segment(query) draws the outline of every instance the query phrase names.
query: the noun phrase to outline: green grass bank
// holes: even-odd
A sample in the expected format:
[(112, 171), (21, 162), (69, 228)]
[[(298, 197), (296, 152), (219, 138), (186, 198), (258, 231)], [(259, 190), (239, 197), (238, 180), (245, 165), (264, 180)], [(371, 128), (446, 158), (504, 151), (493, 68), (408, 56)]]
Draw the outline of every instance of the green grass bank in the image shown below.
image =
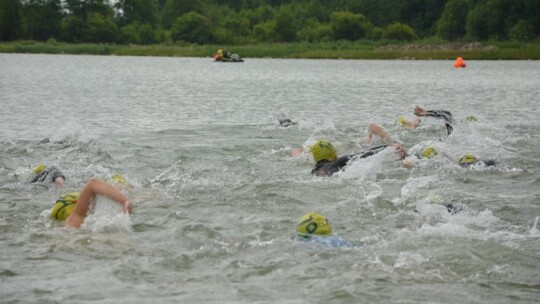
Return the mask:
[[(327, 59), (397, 59), (420, 60), (452, 60), (459, 56), (469, 60), (540, 60), (540, 43), (497, 42), (493, 43), (447, 43), (423, 41), (419, 42), (394, 44), (389, 42), (352, 42), (341, 41), (332, 43), (285, 43), (226, 46), (231, 52), (237, 53), (244, 58), (284, 58)], [(161, 56), (184, 57), (211, 57), (220, 45), (194, 45), (190, 44), (178, 45), (126, 45), (104, 44), (74, 44), (52, 41), (46, 42), (24, 41), (0, 42), (0, 53), (64, 54), (114, 55), (123, 56)]]

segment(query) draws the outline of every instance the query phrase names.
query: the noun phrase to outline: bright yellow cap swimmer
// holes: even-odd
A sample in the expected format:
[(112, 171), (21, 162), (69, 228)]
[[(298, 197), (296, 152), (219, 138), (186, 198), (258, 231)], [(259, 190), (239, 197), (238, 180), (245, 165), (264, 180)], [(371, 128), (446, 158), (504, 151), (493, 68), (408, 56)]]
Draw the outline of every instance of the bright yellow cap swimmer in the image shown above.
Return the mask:
[(460, 165), (465, 164), (473, 163), (473, 162), (477, 161), (477, 159), (474, 155), (470, 154), (467, 154), (460, 158), (458, 162)]
[(424, 158), (431, 158), (437, 155), (438, 153), (435, 148), (431, 147), (428, 147), (423, 150), (421, 155), (423, 159)]
[(75, 205), (79, 196), (79, 192), (72, 192), (68, 193), (64, 193), (60, 195), (52, 209), (50, 217), (61, 221), (65, 221), (69, 216), (75, 207)]
[(123, 176), (118, 174), (111, 176), (111, 182), (126, 186), (128, 183), (127, 179)]
[(396, 121), (398, 123), (402, 126), (404, 126), (408, 124), (408, 120), (403, 116), (399, 116)]
[(315, 162), (320, 162), (318, 161), (325, 160), (332, 161), (336, 159), (337, 155), (336, 149), (333, 146), (329, 141), (325, 140), (320, 140), (313, 144), (310, 148)]
[(31, 171), (35, 174), (38, 174), (45, 170), (46, 168), (47, 167), (43, 164), (41, 164), (37, 166)]
[(328, 235), (332, 233), (332, 226), (324, 216), (318, 213), (308, 213), (301, 218), (297, 226), (297, 232), (298, 236), (306, 238), (310, 238), (310, 235), (314, 234), (317, 235)]

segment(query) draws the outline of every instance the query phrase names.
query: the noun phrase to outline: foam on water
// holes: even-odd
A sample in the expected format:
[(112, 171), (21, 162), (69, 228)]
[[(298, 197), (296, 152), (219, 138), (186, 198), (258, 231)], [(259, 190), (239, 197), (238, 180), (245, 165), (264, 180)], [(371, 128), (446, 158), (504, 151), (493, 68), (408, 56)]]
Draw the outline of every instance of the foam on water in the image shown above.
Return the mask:
[[(4, 65), (17, 75), (0, 73), (3, 107), (9, 114), (0, 118), (0, 210), (2, 299), (7, 302), (40, 302), (83, 301), (123, 303), (152, 302), (242, 302), (302, 303), (309, 299), (321, 302), (418, 303), (492, 302), (535, 303), (539, 252), (538, 212), (539, 124), (535, 96), (539, 96), (538, 67), (534, 62), (475, 62), (467, 70), (456, 72), (443, 61), (248, 60), (242, 65), (212, 65), (207, 59), (22, 55), (7, 55)], [(112, 174), (123, 174), (132, 186), (125, 192), (134, 205), (132, 216), (122, 214), (116, 202), (101, 198), (81, 229), (68, 229), (49, 218), (50, 209), (60, 192), (53, 187), (28, 185), (31, 168), (40, 163), (58, 166), (67, 177), (65, 191), (79, 191), (89, 178), (109, 179)], [(346, 170), (327, 178), (309, 175), (314, 163), (308, 146), (323, 137), (333, 142), (340, 156), (362, 152), (368, 122), (380, 123), (393, 139), (403, 144), (413, 155), (432, 145), (439, 153), (435, 158), (418, 160), (412, 169), (403, 168), (391, 148), (369, 158), (351, 161)], [(306, 212), (320, 211), (331, 221), (335, 234), (357, 247), (339, 248), (299, 243), (294, 234), (296, 222)], [(412, 110), (418, 101), (423, 108), (451, 110), (456, 121), (455, 132), (449, 136), (440, 120), (425, 117), (417, 130), (407, 130), (394, 124), (398, 113), (413, 118)], [(459, 167), (456, 160), (465, 153), (474, 153), (481, 159), (497, 159), (501, 166), (476, 170)], [(281, 111), (299, 124), (285, 129), (279, 125), (275, 116)], [(41, 68), (56, 77), (35, 79)], [(301, 145), (305, 151), (297, 157), (291, 157), (292, 150)], [(470, 124), (462, 121), (467, 115), (475, 115), (479, 121)], [(38, 91), (50, 97), (46, 106), (42, 101)], [(19, 69), (21, 62), (34, 72)], [(447, 204), (457, 208), (449, 213)]]

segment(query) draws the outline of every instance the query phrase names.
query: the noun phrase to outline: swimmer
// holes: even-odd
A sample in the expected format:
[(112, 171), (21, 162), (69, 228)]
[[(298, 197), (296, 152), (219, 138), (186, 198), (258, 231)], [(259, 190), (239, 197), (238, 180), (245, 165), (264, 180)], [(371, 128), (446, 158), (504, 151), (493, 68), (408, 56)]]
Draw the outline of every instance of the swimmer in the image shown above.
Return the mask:
[(374, 123), (370, 123), (368, 126), (368, 135), (366, 139), (364, 141), (365, 144), (371, 145), (373, 141), (373, 136), (375, 135), (381, 138), (381, 140), (385, 143), (390, 143), (391, 140), (388, 134), (386, 133), (381, 125)]
[(311, 151), (316, 164), (312, 170), (311, 173), (317, 176), (330, 176), (346, 167), (351, 159), (360, 158), (365, 158), (376, 154), (382, 151), (388, 147), (394, 148), (401, 159), (405, 159), (406, 153), (404, 147), (398, 144), (393, 144), (377, 146), (371, 148), (357, 154), (343, 156), (338, 158), (336, 150), (330, 142), (325, 140), (320, 140), (311, 146)]
[(35, 176), (30, 183), (38, 183), (53, 182), (57, 188), (63, 188), (65, 181), (65, 177), (63, 173), (55, 166), (47, 167), (43, 164), (39, 164), (41, 165), (36, 166), (32, 171)]
[(413, 113), (417, 116), (422, 117), (429, 117), (440, 118), (444, 119), (445, 123), (445, 126), (449, 135), (453, 132), (453, 128), (451, 124), (455, 122), (454, 121), (452, 115), (449, 111), (441, 110), (426, 110), (418, 106), (417, 105)]
[(407, 129), (414, 129), (418, 127), (421, 121), (420, 121), (418, 117), (411, 121), (406, 119), (405, 116), (399, 116), (397, 120), (396, 121), (397, 124), (399, 124)]
[(497, 166), (498, 162), (497, 161), (492, 159), (482, 160), (477, 159), (473, 154), (466, 154), (458, 160), (458, 164), (463, 167), (465, 168), (472, 167), (486, 167)]
[(409, 156), (402, 160), (403, 167), (410, 168), (414, 167), (417, 161), (423, 159), (430, 159), (438, 155), (438, 151), (433, 147), (429, 146), (424, 149), (419, 155), (415, 154)]
[(132, 210), (132, 205), (128, 198), (121, 193), (116, 187), (103, 181), (96, 179), (90, 179), (85, 185), (80, 193), (78, 192), (66, 193), (62, 194), (55, 204), (51, 212), (51, 218), (57, 219), (66, 222), (63, 224), (67, 227), (79, 228), (85, 220), (90, 205), (95, 202), (95, 199), (97, 195), (105, 196), (118, 202), (122, 207), (124, 213), (130, 214)]
[(297, 236), (300, 241), (320, 243), (332, 247), (356, 247), (349, 242), (344, 240), (333, 234), (333, 230), (332, 226), (326, 218), (319, 213), (313, 212), (305, 215), (300, 219), (297, 225)]
[(281, 112), (278, 116), (278, 120), (281, 126), (286, 127), (287, 127), (298, 124), (295, 122), (288, 118), (282, 113)]

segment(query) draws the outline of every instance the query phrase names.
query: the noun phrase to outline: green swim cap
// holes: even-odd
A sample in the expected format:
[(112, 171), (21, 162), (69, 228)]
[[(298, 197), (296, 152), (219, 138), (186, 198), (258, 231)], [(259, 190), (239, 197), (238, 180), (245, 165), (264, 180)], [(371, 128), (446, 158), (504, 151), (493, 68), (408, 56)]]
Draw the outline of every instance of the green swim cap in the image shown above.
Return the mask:
[(52, 209), (50, 217), (57, 220), (64, 221), (67, 219), (75, 207), (79, 196), (79, 192), (71, 192), (69, 193), (64, 193), (60, 195)]
[(465, 155), (459, 159), (458, 163), (461, 165), (466, 164), (472, 163), (478, 160), (477, 159), (473, 154), (467, 154)]
[(336, 150), (330, 142), (326, 140), (320, 140), (313, 144), (310, 148), (315, 162), (318, 162), (322, 160), (326, 160), (331, 161), (335, 160), (337, 156), (337, 152)]
[(471, 115), (472, 116), (468, 116), (464, 119), (468, 122), (476, 122), (477, 120), (477, 118), (475, 116)]
[(38, 174), (45, 170), (46, 168), (47, 167), (43, 164), (41, 164), (37, 166), (31, 171), (35, 174)]
[(119, 174), (118, 174), (111, 176), (111, 182), (125, 186), (129, 184), (128, 183), (127, 179), (123, 176)]
[(325, 217), (319, 213), (313, 212), (314, 213), (309, 213), (303, 216), (300, 220), (297, 226), (297, 232), (298, 236), (306, 238), (310, 238), (312, 234), (319, 235), (327, 235), (331, 234), (333, 230), (331, 225)]
[(400, 124), (402, 126), (406, 125), (408, 122), (408, 120), (403, 116), (399, 116), (396, 121), (396, 123)]
[(436, 149), (432, 147), (428, 147), (424, 149), (421, 154), (422, 158), (431, 158), (437, 155), (438, 153)]

